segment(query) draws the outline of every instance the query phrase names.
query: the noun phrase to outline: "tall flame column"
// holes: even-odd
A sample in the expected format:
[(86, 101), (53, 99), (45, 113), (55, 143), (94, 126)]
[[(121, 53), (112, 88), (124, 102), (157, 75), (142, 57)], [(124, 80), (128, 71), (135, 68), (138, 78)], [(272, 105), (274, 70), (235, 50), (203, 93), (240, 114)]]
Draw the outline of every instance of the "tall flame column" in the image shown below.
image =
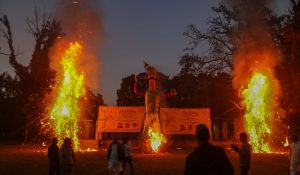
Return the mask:
[(273, 103), (272, 100), (273, 98), (271, 89), (270, 80), (267, 76), (261, 73), (255, 72), (249, 81), (247, 89), (242, 90), (243, 102), (246, 108), (245, 117), (245, 127), (246, 131), (250, 134), (250, 143), (252, 144), (254, 152), (270, 152), (269, 146), (267, 142), (267, 138), (271, 131), (269, 125), (270, 127), (270, 119), (272, 116), (272, 107)]
[(56, 92), (56, 96), (52, 107), (50, 113), (51, 119), (53, 119), (54, 126), (56, 135), (60, 141), (67, 137), (71, 138), (73, 141), (75, 150), (79, 149), (79, 143), (77, 135), (78, 127), (78, 117), (80, 110), (78, 103), (78, 99), (83, 95), (85, 91), (84, 86), (84, 78), (83, 74), (79, 73), (76, 68), (76, 62), (79, 58), (81, 47), (80, 43), (74, 42), (75, 43), (70, 43), (69, 47), (62, 55), (60, 63), (61, 69), (57, 76), (58, 76), (56, 84), (57, 87)]

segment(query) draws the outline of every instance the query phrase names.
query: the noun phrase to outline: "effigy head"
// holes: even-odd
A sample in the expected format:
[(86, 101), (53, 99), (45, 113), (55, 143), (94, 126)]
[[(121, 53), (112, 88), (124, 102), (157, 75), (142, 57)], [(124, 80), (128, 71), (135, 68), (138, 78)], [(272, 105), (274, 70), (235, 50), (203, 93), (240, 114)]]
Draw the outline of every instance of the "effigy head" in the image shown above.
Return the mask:
[(157, 72), (155, 68), (156, 67), (151, 66), (145, 62), (144, 63), (144, 67), (147, 74), (149, 81), (151, 79), (155, 79), (156, 81), (157, 77)]

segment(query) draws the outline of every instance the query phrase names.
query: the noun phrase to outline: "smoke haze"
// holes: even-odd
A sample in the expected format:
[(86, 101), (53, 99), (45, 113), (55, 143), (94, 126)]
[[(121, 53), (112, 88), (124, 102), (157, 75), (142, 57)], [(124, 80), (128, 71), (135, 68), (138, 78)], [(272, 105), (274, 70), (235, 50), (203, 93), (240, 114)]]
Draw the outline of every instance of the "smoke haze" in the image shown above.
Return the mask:
[(84, 72), (85, 81), (86, 85), (93, 90), (99, 90), (99, 82), (98, 82), (100, 74), (100, 60), (98, 52), (103, 40), (103, 28), (102, 23), (101, 14), (99, 14), (99, 9), (95, 9), (93, 4), (94, 2), (90, 0), (57, 0), (57, 4), (55, 16), (57, 19), (61, 20), (63, 30), (66, 34), (65, 39), (70, 42), (78, 41), (83, 47), (82, 50), (82, 57), (79, 63), (80, 71)]

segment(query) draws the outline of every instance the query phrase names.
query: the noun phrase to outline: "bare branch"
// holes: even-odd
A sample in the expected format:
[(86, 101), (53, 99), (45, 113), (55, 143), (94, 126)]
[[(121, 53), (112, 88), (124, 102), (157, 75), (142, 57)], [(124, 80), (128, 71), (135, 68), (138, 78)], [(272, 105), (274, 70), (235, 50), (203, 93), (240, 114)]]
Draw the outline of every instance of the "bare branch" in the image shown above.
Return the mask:
[[(20, 77), (25, 76), (23, 75), (27, 72), (27, 68), (18, 62), (16, 58), (17, 55), (16, 54), (13, 45), (13, 38), (11, 30), (11, 27), (8, 19), (6, 15), (2, 15), (4, 16), (0, 17), (0, 22), (5, 28), (6, 29), (1, 28), (1, 32), (3, 36), (7, 41), (8, 47), (10, 51), (10, 54), (8, 54), (9, 58), (9, 62), (15, 70), (16, 74)], [(3, 53), (1, 54), (7, 54), (5, 53), (1, 52)]]
[(0, 49), (0, 54), (2, 55), (9, 56), (11, 54), (6, 53), (1, 51), (1, 47)]
[[(204, 71), (207, 72), (224, 72), (222, 71), (231, 72), (233, 69), (233, 55), (237, 48), (237, 43), (239, 36), (236, 32), (237, 29), (242, 26), (244, 27), (248, 25), (247, 19), (242, 18), (243, 10), (240, 6), (228, 5), (223, 2), (221, 2), (217, 7), (213, 7), (212, 10), (217, 13), (215, 17), (208, 18), (207, 22), (208, 28), (205, 32), (201, 31), (194, 25), (189, 25), (183, 35), (189, 39), (188, 45), (183, 51), (193, 51), (197, 46), (201, 44), (206, 45), (209, 47), (204, 53), (201, 53), (200, 58), (202, 59), (194, 60), (192, 66), (185, 64), (186, 68), (190, 68), (196, 65), (200, 69), (198, 72)], [(278, 31), (280, 27), (277, 22), (278, 20), (282, 20), (273, 14), (271, 10), (265, 7), (262, 2), (261, 10), (264, 15), (265, 22), (269, 22), (273, 30), (274, 28), (272, 35), (276, 35), (275, 31)]]

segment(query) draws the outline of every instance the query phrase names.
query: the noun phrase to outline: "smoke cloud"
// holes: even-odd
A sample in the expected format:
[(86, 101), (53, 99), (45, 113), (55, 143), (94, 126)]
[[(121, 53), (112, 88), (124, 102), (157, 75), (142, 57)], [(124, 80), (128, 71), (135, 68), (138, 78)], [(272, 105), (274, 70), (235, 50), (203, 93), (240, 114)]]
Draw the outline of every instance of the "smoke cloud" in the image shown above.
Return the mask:
[(237, 46), (237, 49), (234, 55), (234, 76), (233, 85), (236, 89), (240, 89), (241, 87), (246, 85), (249, 79), (253, 72), (258, 71), (265, 73), (269, 76), (274, 80), (274, 87), (276, 92), (279, 92), (277, 80), (274, 75), (274, 70), (275, 66), (279, 63), (280, 52), (276, 47), (273, 41), (269, 26), (266, 23), (264, 19), (264, 7), (271, 5), (272, 1), (270, 0), (253, 0), (249, 1), (239, 0), (227, 0), (226, 2), (233, 8), (239, 11), (238, 21), (239, 21), (236, 27), (236, 31), (234, 35), (234, 40)]
[(99, 14), (99, 9), (96, 9), (97, 4), (95, 4), (95, 1), (87, 0), (57, 0), (57, 5), (55, 15), (55, 17), (61, 21), (63, 30), (66, 34), (64, 39), (70, 42), (78, 41), (83, 47), (82, 57), (79, 61), (79, 65), (80, 69), (84, 74), (85, 80), (86, 85), (93, 90), (99, 90), (99, 82), (98, 82), (100, 74), (100, 59), (98, 55), (103, 39), (103, 28), (102, 23), (101, 14)]
[[(270, 117), (268, 125), (271, 130), (268, 141), (264, 140), (262, 143), (270, 141), (270, 143), (280, 143), (280, 138), (284, 138), (286, 129), (281, 119), (285, 114), (278, 101), (280, 94), (280, 87), (279, 82), (275, 74), (275, 68), (280, 62), (280, 51), (276, 46), (273, 40), (271, 28), (266, 21), (266, 12), (264, 7), (271, 5), (273, 1), (267, 0), (227, 0), (226, 2), (235, 10), (239, 11), (239, 16), (236, 16), (238, 22), (235, 29), (234, 40), (237, 47), (234, 56), (233, 87), (241, 94), (243, 88), (248, 88), (247, 86), (251, 77), (253, 77), (254, 73), (261, 73), (268, 77), (268, 85), (269, 93), (265, 102), (267, 111), (268, 110), (272, 112), (269, 114), (264, 114), (259, 117)], [(253, 114), (251, 120), (258, 121), (259, 114), (253, 118)], [(255, 129), (250, 131), (256, 134), (260, 132)], [(251, 117), (245, 115), (248, 119)], [(252, 140), (255, 140), (254, 136)], [(253, 105), (251, 106), (258, 107)], [(252, 105), (248, 105), (248, 107)]]

